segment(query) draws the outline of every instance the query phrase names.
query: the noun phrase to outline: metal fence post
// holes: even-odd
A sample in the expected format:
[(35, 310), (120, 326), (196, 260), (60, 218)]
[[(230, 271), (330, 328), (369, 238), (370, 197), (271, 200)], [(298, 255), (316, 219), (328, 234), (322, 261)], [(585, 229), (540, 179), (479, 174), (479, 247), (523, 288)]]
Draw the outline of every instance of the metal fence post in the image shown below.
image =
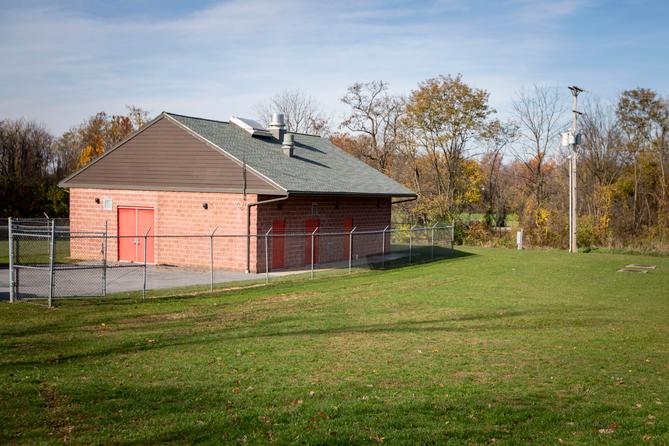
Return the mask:
[(51, 228), (50, 232), (51, 236), (50, 243), (49, 268), (50, 273), (49, 280), (48, 307), (51, 308), (53, 303), (54, 279), (54, 269), (55, 247), (55, 220), (51, 220)]
[(432, 232), (432, 260), (434, 260), (434, 229), (437, 225), (437, 223), (436, 222), (433, 226), (432, 224), (432, 228), (430, 228)]
[(147, 246), (148, 234), (151, 229), (151, 227), (149, 227), (144, 235), (143, 258), (144, 261), (143, 266), (143, 299), (145, 299), (146, 295), (147, 273)]
[(217, 230), (217, 226), (213, 231), (210, 236), (210, 292), (213, 292), (214, 274), (214, 254), (213, 245), (214, 235)]
[(382, 267), (385, 267), (385, 248), (386, 236), (386, 232), (388, 229), (390, 225), (387, 225), (384, 229), (382, 233)]
[(265, 238), (264, 243), (265, 241), (265, 284), (268, 284), (269, 280), (269, 265), (268, 244), (268, 238), (272, 230), (272, 226), (271, 225), (269, 229), (265, 234)]
[(315, 234), (318, 230), (317, 226), (314, 231), (311, 234), (311, 265), (310, 278), (313, 279), (314, 275), (314, 261), (315, 263), (314, 254), (314, 238)]
[(414, 225), (410, 227), (409, 242), (409, 262), (411, 265), (412, 261), (412, 242), (413, 237), (412, 237), (415, 225)]
[(357, 226), (350, 231), (349, 236), (349, 255), (348, 270), (349, 274), (351, 273), (352, 269), (352, 242), (353, 232), (356, 230)]
[(107, 296), (106, 280), (107, 276), (107, 261), (108, 239), (108, 223), (109, 222), (105, 221), (105, 229), (103, 243), (103, 276), (102, 280), (103, 292), (103, 297)]
[(451, 235), (450, 246), (451, 250), (453, 250), (454, 244), (454, 233), (455, 223), (455, 219), (452, 220), (451, 231)]
[(10, 216), (8, 219), (8, 235), (9, 245), (8, 249), (9, 261), (9, 297), (10, 303), (14, 303), (15, 299), (14, 264), (14, 243), (12, 225), (12, 219)]

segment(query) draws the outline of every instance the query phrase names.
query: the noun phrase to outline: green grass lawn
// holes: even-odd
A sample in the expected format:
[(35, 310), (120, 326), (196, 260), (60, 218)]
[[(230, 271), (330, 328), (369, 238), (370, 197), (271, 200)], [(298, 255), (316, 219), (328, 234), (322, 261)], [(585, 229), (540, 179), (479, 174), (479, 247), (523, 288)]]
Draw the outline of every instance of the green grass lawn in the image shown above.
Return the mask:
[[(157, 299), (145, 301), (67, 302), (52, 311), (28, 304), (0, 304), (0, 444), (155, 444), (159, 443), (306, 444), (563, 444), (669, 444), (669, 258), (591, 253), (572, 255), (562, 252), (466, 248), (460, 257), (418, 266), (300, 282), (290, 282), (188, 298)], [(618, 268), (630, 262), (656, 264), (658, 269), (648, 274), (617, 273)]]

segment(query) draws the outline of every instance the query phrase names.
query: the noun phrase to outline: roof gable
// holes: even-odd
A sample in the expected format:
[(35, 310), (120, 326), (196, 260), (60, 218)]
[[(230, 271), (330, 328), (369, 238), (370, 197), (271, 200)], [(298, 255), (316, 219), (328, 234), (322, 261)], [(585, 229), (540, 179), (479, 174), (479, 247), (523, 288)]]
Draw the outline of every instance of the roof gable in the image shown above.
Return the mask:
[(61, 186), (70, 187), (164, 190), (213, 191), (264, 194), (285, 194), (284, 190), (223, 151), (193, 134), (179, 124), (163, 114), (119, 145), (61, 182)]

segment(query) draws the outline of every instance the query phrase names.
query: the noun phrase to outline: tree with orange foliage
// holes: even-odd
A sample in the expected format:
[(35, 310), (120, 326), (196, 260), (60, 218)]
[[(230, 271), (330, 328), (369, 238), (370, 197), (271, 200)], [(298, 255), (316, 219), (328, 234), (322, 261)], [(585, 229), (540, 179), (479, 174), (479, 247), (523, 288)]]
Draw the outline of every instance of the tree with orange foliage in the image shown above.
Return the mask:
[(84, 121), (79, 127), (73, 129), (66, 133), (69, 144), (75, 143), (78, 147), (77, 169), (83, 167), (125, 139), (129, 135), (147, 122), (148, 113), (134, 106), (130, 106), (128, 115), (108, 115), (104, 112), (100, 112)]

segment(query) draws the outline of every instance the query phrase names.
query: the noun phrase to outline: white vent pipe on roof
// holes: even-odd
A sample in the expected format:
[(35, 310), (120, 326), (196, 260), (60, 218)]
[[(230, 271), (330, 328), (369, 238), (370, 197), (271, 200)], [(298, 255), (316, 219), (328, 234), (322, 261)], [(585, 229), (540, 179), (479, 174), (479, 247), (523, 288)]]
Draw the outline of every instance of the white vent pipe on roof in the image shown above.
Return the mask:
[(280, 142), (283, 142), (283, 138), (286, 132), (285, 122), (283, 114), (277, 113), (272, 114), (272, 119), (269, 125), (268, 129), (272, 136)]
[(284, 114), (277, 113), (273, 113), (271, 121), (269, 125), (271, 127), (281, 127), (285, 126)]

